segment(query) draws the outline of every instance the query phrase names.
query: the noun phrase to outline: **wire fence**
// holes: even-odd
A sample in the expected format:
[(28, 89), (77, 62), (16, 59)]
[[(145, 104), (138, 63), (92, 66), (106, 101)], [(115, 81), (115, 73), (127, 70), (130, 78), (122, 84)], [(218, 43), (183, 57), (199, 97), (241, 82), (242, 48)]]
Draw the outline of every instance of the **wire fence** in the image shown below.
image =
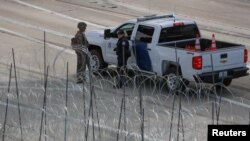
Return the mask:
[[(207, 124), (249, 124), (249, 100), (240, 97), (236, 97), (235, 94), (221, 84), (210, 85), (202, 83), (192, 83), (188, 87), (180, 76), (173, 77), (181, 86), (173, 89), (169, 89), (170, 75), (162, 77), (154, 75), (147, 75), (137, 70), (132, 71), (133, 76), (127, 75), (120, 76), (116, 69), (111, 67), (94, 73), (89, 69), (84, 73), (88, 78), (81, 84), (76, 84), (75, 79), (74, 70), (71, 66), (75, 66), (74, 62), (68, 60), (66, 55), (63, 55), (64, 51), (57, 51), (55, 57), (45, 63), (41, 60), (37, 60), (37, 56), (46, 56), (46, 52), (44, 53), (40, 47), (40, 52), (35, 51), (34, 56), (33, 65), (20, 67), (20, 64), (23, 64), (22, 55), (25, 51), (12, 52), (4, 57), (7, 65), (1, 65), (0, 73), (1, 77), (0, 94), (0, 136), (2, 141), (32, 141), (37, 140), (41, 141), (76, 140), (94, 141), (127, 140), (139, 141), (186, 140), (207, 140)], [(125, 78), (125, 85), (119, 89), (115, 86), (119, 77)], [(234, 100), (234, 102), (225, 100), (224, 95)], [(221, 89), (216, 89), (216, 85), (222, 85)], [(42, 66), (47, 63), (46, 67)]]

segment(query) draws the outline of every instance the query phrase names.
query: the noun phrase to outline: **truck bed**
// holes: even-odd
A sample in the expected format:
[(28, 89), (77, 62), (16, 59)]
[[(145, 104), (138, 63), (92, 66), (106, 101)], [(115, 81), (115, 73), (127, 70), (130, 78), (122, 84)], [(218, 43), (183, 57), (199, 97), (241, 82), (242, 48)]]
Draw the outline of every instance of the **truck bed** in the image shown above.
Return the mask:
[[(195, 46), (195, 40), (197, 39), (192, 39), (188, 40), (185, 40), (174, 42), (163, 43), (159, 44), (160, 46), (169, 47), (175, 47), (185, 49), (186, 46), (188, 45)], [(232, 43), (220, 41), (216, 41), (217, 50), (218, 49), (220, 49), (232, 47), (242, 46), (243, 45)], [(212, 40), (210, 39), (201, 38), (200, 41), (201, 51), (204, 51), (211, 46), (211, 44)]]

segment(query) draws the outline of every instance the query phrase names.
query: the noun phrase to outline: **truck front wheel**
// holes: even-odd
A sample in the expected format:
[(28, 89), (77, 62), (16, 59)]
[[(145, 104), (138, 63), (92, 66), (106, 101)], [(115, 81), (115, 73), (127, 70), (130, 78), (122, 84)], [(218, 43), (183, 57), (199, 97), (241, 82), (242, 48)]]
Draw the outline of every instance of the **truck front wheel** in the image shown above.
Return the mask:
[(224, 81), (223, 79), (223, 83), (225, 86), (229, 86), (231, 84), (232, 80), (233, 79), (225, 79)]
[(93, 72), (97, 72), (99, 70), (103, 69), (105, 66), (105, 62), (103, 60), (101, 52), (97, 50), (92, 50), (90, 51), (91, 55), (91, 62), (90, 64)]

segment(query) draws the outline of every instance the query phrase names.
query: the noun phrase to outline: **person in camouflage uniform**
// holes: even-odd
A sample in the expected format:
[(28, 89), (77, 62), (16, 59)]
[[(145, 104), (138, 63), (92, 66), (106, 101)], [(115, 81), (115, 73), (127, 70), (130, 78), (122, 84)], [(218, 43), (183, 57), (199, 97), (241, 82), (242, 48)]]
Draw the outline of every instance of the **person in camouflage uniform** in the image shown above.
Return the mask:
[(79, 48), (75, 50), (77, 57), (77, 83), (82, 83), (85, 76), (84, 75), (84, 71), (85, 73), (88, 58), (86, 52), (79, 51), (83, 48), (87, 49), (89, 45), (88, 41), (85, 35), (85, 31), (87, 26), (87, 24), (83, 22), (79, 22), (77, 26), (79, 30), (77, 32), (74, 38), (73, 37), (74, 41), (72, 47), (75, 48)]

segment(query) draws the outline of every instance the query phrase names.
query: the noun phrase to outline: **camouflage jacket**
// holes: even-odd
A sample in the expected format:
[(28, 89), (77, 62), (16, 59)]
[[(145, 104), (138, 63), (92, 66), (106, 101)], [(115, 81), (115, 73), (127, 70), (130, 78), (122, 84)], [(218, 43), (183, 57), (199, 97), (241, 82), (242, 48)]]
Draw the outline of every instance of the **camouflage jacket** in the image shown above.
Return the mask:
[(78, 31), (75, 36), (74, 39), (74, 43), (72, 43), (72, 46), (81, 46), (87, 48), (88, 48), (89, 44), (87, 39), (84, 33), (83, 33), (79, 31)]

